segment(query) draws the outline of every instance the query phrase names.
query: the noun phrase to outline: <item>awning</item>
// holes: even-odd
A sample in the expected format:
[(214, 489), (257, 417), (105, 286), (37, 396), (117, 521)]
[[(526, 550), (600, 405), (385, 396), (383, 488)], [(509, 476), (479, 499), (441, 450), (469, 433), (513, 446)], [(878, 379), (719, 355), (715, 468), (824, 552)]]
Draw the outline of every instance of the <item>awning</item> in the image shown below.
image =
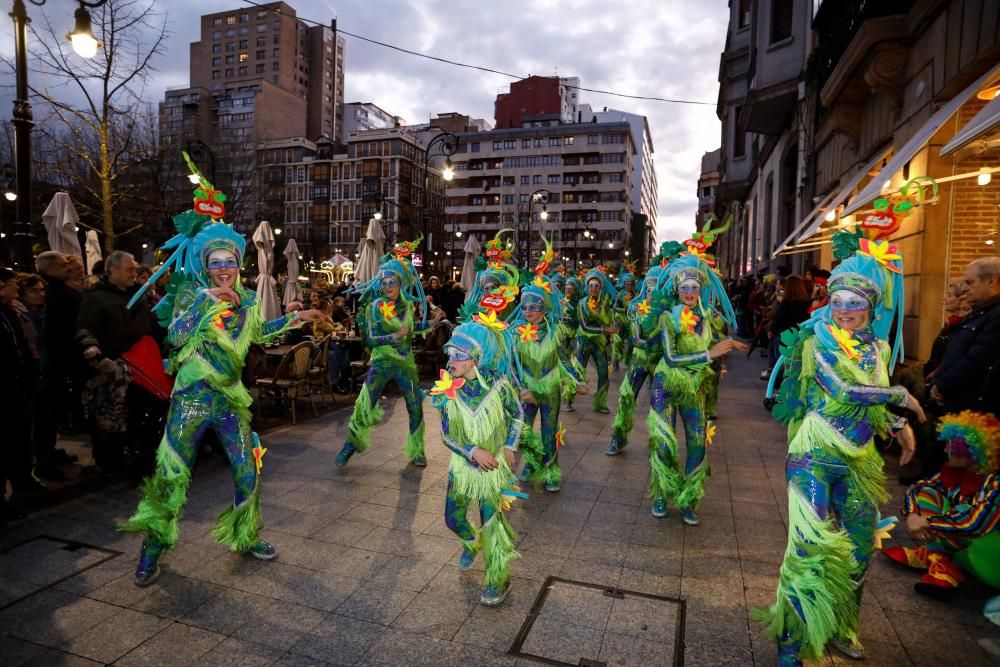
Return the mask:
[(941, 149), (940, 155), (944, 157), (959, 150), (988, 133), (995, 130), (1000, 131), (1000, 97), (995, 97)]
[(880, 195), (884, 182), (890, 179), (926, 145), (932, 137), (958, 110), (964, 104), (984, 86), (995, 79), (1000, 71), (1000, 65), (997, 65), (940, 108), (903, 147), (897, 150), (893, 158), (846, 206), (841, 215), (846, 216), (860, 210)]
[[(848, 198), (864, 177), (870, 173), (889, 153), (889, 149), (884, 149), (876, 154), (873, 158), (854, 173), (841, 188), (835, 191), (835, 195), (828, 203), (828, 208), (834, 208), (842, 204)], [(817, 214), (811, 222), (794, 241), (798, 244), (814, 235), (824, 222), (823, 214)], [(847, 215), (844, 211), (840, 217)]]
[(800, 223), (772, 254), (772, 259), (790, 247), (796, 238), (815, 220), (823, 217), (829, 209), (830, 203), (840, 192), (840, 188), (833, 188), (820, 202)]

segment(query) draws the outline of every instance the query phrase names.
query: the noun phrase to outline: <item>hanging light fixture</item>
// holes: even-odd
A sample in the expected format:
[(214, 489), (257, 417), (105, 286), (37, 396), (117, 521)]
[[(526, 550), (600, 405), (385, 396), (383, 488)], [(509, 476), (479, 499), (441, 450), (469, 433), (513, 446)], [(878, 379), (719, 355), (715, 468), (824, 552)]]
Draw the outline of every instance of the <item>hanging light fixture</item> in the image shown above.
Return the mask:
[(450, 158), (446, 159), (444, 168), (442, 172), (442, 178), (446, 181), (452, 181), (455, 175), (453, 166), (451, 162)]
[(71, 42), (73, 50), (81, 57), (89, 59), (95, 57), (99, 48), (102, 48), (103, 44), (95, 39), (93, 34), (91, 17), (89, 12), (81, 2), (75, 13), (75, 25), (73, 31), (67, 35), (67, 39)]

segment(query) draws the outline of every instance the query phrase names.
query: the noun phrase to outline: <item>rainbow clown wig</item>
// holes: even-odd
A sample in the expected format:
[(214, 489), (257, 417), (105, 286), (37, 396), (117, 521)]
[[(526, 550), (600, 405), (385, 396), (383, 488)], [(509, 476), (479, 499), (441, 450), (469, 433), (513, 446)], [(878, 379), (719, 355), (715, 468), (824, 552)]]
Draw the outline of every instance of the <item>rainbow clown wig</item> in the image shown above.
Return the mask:
[(984, 475), (996, 473), (1000, 467), (1000, 421), (991, 415), (968, 410), (955, 414), (943, 416), (937, 430), (939, 439), (946, 443), (946, 450), (951, 455), (966, 458), (973, 462), (977, 472)]

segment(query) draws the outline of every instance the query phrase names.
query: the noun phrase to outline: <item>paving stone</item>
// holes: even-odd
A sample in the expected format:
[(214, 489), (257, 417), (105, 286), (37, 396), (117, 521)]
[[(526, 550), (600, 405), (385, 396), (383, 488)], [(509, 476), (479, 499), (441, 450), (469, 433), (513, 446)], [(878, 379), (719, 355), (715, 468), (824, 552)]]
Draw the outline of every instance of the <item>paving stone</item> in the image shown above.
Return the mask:
[(610, 666), (619, 667), (646, 667), (652, 665), (674, 665), (674, 649), (673, 644), (662, 644), (630, 636), (618, 634), (609, 631), (604, 634), (599, 659)]
[(336, 665), (354, 665), (385, 630), (385, 626), (335, 614), (328, 614), (319, 624), (306, 633), (292, 648), (290, 652), (309, 659)]
[(326, 613), (311, 608), (285, 601), (279, 601), (262, 609), (255, 616), (253, 622), (240, 627), (232, 636), (248, 643), (264, 645), (282, 651), (288, 650), (313, 628), (320, 624), (325, 619)]
[(623, 599), (614, 599), (610, 612), (606, 628), (609, 633), (624, 635), (673, 647), (675, 640), (679, 618), (679, 605), (674, 602), (654, 600), (638, 596), (627, 596)]
[(428, 591), (417, 595), (393, 622), (391, 626), (418, 634), (450, 641), (466, 621), (477, 603), (473, 601), (461, 601), (434, 591)]
[(66, 641), (74, 638), (117, 613), (121, 608), (109, 604), (54, 589), (47, 589), (39, 592), (3, 610), (0, 614), (0, 626), (4, 632), (17, 638), (52, 647), (58, 647)]
[(220, 594), (224, 589), (218, 585), (169, 573), (163, 573), (158, 581), (146, 589), (149, 593), (129, 606), (137, 611), (169, 619), (176, 620)]
[(181, 622), (224, 635), (231, 635), (244, 625), (256, 623), (268, 607), (276, 603), (273, 599), (259, 595), (254, 595), (236, 590), (227, 590), (183, 616)]
[(417, 592), (395, 585), (390, 585), (383, 582), (379, 585), (361, 587), (337, 608), (337, 613), (346, 616), (389, 626), (417, 595)]
[(273, 562), (247, 579), (241, 580), (237, 585), (243, 591), (303, 605), (310, 608), (325, 611), (333, 611), (357, 589), (361, 582), (355, 577), (346, 577), (328, 572), (320, 572), (278, 562)]
[(234, 638), (229, 638), (218, 644), (210, 651), (199, 658), (199, 665), (204, 665), (208, 667), (261, 667), (275, 664), (284, 653), (282, 649), (277, 648)]
[(137, 647), (117, 661), (116, 665), (127, 667), (147, 666), (151, 667), (194, 665), (200, 665), (202, 657), (224, 641), (227, 637), (200, 628), (175, 622), (153, 637)]
[(528, 655), (536, 656), (577, 665), (582, 657), (595, 661), (600, 655), (603, 633), (595, 631), (591, 628), (564, 622), (538, 618), (532, 627), (522, 648), (522, 652)]
[(60, 649), (105, 664), (113, 662), (161, 631), (172, 622), (169, 620), (128, 609), (121, 609), (116, 614), (63, 644)]

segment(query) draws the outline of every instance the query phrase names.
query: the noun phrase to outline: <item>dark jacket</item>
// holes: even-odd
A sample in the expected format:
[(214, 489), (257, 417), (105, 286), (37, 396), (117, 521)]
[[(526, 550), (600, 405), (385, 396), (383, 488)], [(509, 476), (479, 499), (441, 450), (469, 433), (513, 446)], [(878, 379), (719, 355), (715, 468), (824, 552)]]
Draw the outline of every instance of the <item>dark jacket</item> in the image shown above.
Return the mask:
[(6, 404), (12, 402), (22, 406), (28, 396), (34, 392), (38, 370), (37, 362), (29, 347), (22, 328), (18, 314), (8, 305), (0, 305), (0, 400)]
[(125, 306), (137, 287), (124, 291), (103, 279), (94, 289), (86, 293), (82, 301), (76, 328), (76, 346), (79, 354), (91, 346), (96, 345), (107, 358), (116, 359), (129, 349), (144, 336), (154, 334), (153, 320), (147, 300), (144, 295), (130, 310)]
[(1000, 297), (991, 300), (977, 308), (959, 323), (950, 340), (939, 367), (932, 378), (932, 383), (944, 398), (944, 407), (949, 413), (967, 409), (985, 412), (1000, 416)]
[(63, 377), (73, 376), (79, 367), (79, 357), (75, 341), (77, 323), (81, 302), (81, 295), (60, 280), (43, 275), (46, 283), (44, 344), (48, 354), (48, 367), (53, 374)]
[(783, 331), (808, 319), (811, 301), (795, 301), (783, 300), (778, 304), (773, 318), (771, 322), (770, 331), (774, 337), (779, 337)]

